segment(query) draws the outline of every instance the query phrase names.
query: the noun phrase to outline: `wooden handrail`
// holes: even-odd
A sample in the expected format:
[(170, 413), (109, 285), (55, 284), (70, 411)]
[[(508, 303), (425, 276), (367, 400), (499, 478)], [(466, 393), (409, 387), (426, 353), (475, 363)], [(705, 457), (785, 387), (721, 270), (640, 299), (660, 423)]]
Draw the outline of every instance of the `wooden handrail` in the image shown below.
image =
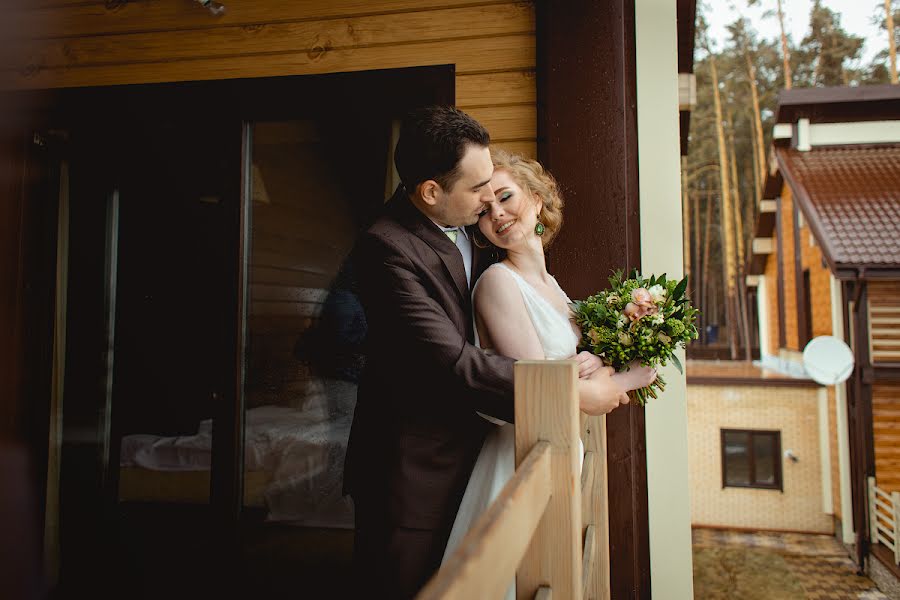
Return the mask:
[[(454, 553), (417, 596), (418, 600), (502, 598), (515, 574), (517, 598), (549, 598), (605, 600), (609, 598), (608, 527), (606, 475), (605, 418), (579, 415), (577, 365), (572, 361), (520, 361), (515, 364), (516, 472), (484, 514), (480, 516)], [(580, 438), (584, 443), (583, 466), (579, 448)]]
[(479, 517), (450, 559), (417, 596), (418, 600), (471, 600), (475, 598), (501, 598), (511, 582), (549, 501), (551, 489), (550, 463), (551, 451), (549, 442), (541, 441), (536, 444), (487, 511)]

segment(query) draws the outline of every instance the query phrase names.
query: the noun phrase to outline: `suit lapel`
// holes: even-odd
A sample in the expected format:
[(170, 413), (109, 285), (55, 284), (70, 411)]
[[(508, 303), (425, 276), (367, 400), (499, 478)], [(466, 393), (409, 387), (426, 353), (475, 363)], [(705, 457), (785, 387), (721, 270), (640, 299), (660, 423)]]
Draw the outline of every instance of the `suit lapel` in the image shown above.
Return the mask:
[(468, 303), (469, 299), (469, 287), (466, 279), (465, 268), (462, 256), (458, 248), (443, 231), (409, 201), (401, 187), (389, 201), (389, 209), (393, 212), (400, 223), (431, 247), (441, 259), (463, 302)]
[(469, 234), (469, 238), (472, 242), (472, 262), (471, 285), (474, 286), (478, 279), (489, 266), (496, 261), (497, 257), (490, 247), (486, 249), (479, 248), (474, 242), (474, 232), (477, 228), (477, 225), (466, 228)]

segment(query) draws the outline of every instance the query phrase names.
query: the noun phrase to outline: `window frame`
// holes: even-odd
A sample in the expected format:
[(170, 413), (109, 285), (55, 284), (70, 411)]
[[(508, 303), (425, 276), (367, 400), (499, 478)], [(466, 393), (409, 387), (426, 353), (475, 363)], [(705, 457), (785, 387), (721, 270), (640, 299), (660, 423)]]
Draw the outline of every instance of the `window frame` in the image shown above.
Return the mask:
[[(783, 482), (783, 475), (781, 455), (781, 430), (742, 429), (720, 428), (720, 448), (722, 483), (722, 490), (728, 487), (735, 488), (745, 488), (775, 490), (784, 491)], [(748, 435), (748, 456), (750, 479), (750, 484), (742, 484), (728, 483), (726, 470), (725, 435), (735, 433)], [(756, 482), (755, 437), (770, 437), (774, 439), (774, 470), (775, 480), (773, 484)]]

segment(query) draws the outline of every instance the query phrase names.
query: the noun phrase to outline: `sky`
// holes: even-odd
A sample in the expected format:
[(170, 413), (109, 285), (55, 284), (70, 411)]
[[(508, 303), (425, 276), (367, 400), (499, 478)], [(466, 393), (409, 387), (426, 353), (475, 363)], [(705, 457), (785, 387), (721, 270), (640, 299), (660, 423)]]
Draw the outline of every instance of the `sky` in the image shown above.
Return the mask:
[[(726, 25), (732, 22), (741, 14), (745, 16), (763, 39), (774, 39), (780, 37), (777, 16), (763, 17), (763, 13), (770, 9), (774, 14), (777, 6), (776, 0), (760, 0), (757, 6), (748, 7), (746, 0), (703, 0), (708, 8), (704, 13), (710, 28), (710, 36), (715, 41), (716, 49), (721, 49), (727, 37)], [(842, 27), (850, 33), (861, 36), (866, 40), (861, 55), (863, 64), (868, 64), (874, 55), (887, 46), (887, 40), (885, 32), (879, 30), (872, 20), (878, 7), (883, 15), (883, 0), (822, 0), (822, 4), (840, 15)], [(792, 43), (798, 44), (806, 34), (809, 23), (809, 14), (814, 0), (782, 0), (788, 36)]]

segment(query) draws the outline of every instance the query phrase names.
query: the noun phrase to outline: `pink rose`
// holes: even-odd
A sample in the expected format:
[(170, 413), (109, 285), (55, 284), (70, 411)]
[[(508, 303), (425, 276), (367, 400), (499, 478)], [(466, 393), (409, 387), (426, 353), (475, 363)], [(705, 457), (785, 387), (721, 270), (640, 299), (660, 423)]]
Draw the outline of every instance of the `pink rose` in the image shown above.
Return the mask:
[(633, 302), (639, 306), (647, 308), (654, 306), (650, 292), (644, 288), (637, 288), (632, 291), (632, 298)]
[(638, 305), (634, 303), (628, 303), (625, 308), (624, 311), (625, 316), (632, 322), (636, 321), (650, 313), (650, 309)]
[(659, 310), (657, 306), (653, 303), (652, 298), (648, 290), (644, 288), (638, 288), (632, 291), (632, 298), (633, 302), (629, 302), (624, 309), (624, 313), (632, 323), (648, 315), (656, 314)]

